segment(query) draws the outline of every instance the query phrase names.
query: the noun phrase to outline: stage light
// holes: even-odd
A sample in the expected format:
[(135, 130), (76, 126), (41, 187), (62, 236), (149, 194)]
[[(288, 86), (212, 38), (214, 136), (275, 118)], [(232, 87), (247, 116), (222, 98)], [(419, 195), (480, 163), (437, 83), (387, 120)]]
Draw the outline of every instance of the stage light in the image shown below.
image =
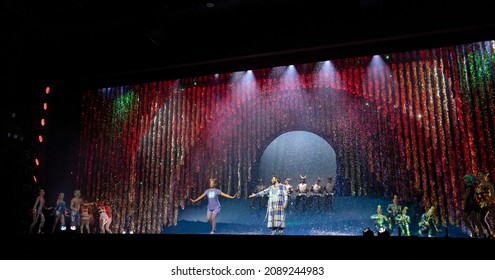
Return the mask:
[(48, 106), (46, 102), (43, 104), (43, 109), (46, 110), (47, 110)]
[(374, 235), (373, 229), (372, 231), (371, 228), (367, 227), (363, 230), (363, 236), (366, 237), (373, 237)]
[(39, 134), (38, 139), (41, 144), (43, 142), (43, 138), (42, 135), (40, 135)]
[(35, 165), (38, 166), (39, 166), (39, 161), (36, 157), (35, 159)]
[(45, 89), (45, 93), (48, 94), (49, 94), (51, 89), (49, 88), (51, 87), (46, 87)]
[(45, 119), (41, 119), (41, 126), (45, 126)]

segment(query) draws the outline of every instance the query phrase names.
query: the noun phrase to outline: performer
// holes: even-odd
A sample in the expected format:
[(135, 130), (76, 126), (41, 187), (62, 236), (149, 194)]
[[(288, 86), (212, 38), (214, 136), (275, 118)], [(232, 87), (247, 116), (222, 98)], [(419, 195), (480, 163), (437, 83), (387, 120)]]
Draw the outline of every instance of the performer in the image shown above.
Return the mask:
[(399, 204), (397, 195), (394, 195), (393, 198), (392, 203), (388, 204), (387, 208), (389, 224), (389, 228), (392, 232), (393, 230), (393, 225), (395, 224), (397, 215), (401, 214), (402, 210), (402, 206)]
[(396, 215), (395, 218), (396, 223), (398, 226), (399, 232), (401, 235), (405, 235), (410, 236), (410, 224), (411, 220), (409, 215), (407, 213), (408, 208), (407, 206), (403, 208), (401, 214)]
[(80, 221), (81, 217), (80, 212), (81, 205), (83, 201), (81, 197), (81, 191), (76, 189), (74, 192), (74, 196), (71, 200), (70, 205), (71, 218), (70, 225), (70, 229), (74, 231), (80, 226)]
[(374, 227), (380, 232), (382, 232), (388, 229), (387, 226), (389, 222), (387, 216), (383, 215), (382, 205), (378, 205), (377, 208), (377, 214), (372, 215), (370, 218), (373, 220), (374, 220)]
[(258, 197), (266, 195), (268, 196), (267, 214), (268, 220), (267, 227), (272, 229), (271, 235), (276, 235), (277, 231), (279, 235), (283, 235), (286, 224), (285, 223), (285, 217), (286, 219), (285, 211), (287, 207), (288, 197), (288, 193), (285, 185), (280, 183), (280, 180), (278, 176), (273, 176), (271, 180), (272, 184), (270, 187), (260, 192), (251, 194), (249, 197), (250, 198)]
[(434, 206), (431, 206), (427, 212), (423, 214), (422, 213), (421, 219), (419, 223), (419, 228), (418, 232), (420, 236), (424, 234), (426, 232), (428, 233), (428, 237), (433, 237), (433, 231), (435, 228), (436, 232), (441, 232), (441, 231), (438, 227), (437, 223), (434, 216), (435, 208)]
[(334, 205), (335, 186), (332, 176), (328, 176), (330, 177), (327, 177), (327, 182), (325, 188), (325, 206), (330, 209), (333, 209)]
[[(481, 208), (480, 216), (480, 220), (483, 227), (486, 232), (487, 236), (491, 238), (495, 238), (495, 231), (493, 227), (495, 216), (495, 198), (494, 187), (492, 183), (488, 180), (489, 173), (484, 170), (480, 170), (478, 173), (479, 186), (476, 189), (477, 196), (480, 208)], [(491, 219), (492, 224), (490, 225), (489, 220)]]
[(476, 188), (478, 184), (477, 178), (472, 174), (466, 174), (463, 178), (464, 187), (463, 204), (463, 212), (462, 219), (470, 231), (471, 232), (471, 236), (475, 238), (480, 237), (485, 237), (483, 227), (480, 220), (480, 216), (481, 210), (480, 206), (476, 200)]
[[(107, 233), (107, 228), (107, 224), (109, 220), (109, 218), (106, 211), (106, 206), (104, 201), (98, 201), (97, 204), (98, 213), (99, 217), (98, 221), (99, 223), (99, 231), (102, 235), (103, 234)], [(108, 233), (112, 233), (111, 231)]]
[(53, 207), (46, 208), (45, 205), (45, 193), (44, 189), (40, 189), (39, 194), (36, 199), (34, 205), (32, 209), (33, 216), (33, 220), (30, 226), (29, 233), (31, 233), (33, 229), (39, 221), (40, 221), (37, 232), (37, 234), (41, 234), (42, 232), (45, 221), (45, 217), (43, 213), (43, 210), (51, 210), (52, 208)]
[(297, 209), (300, 203), (301, 205), (302, 203), (302, 208), (303, 212), (306, 208), (307, 202), (307, 195), (309, 192), (309, 187), (306, 183), (305, 178), (306, 180), (307, 175), (304, 176), (300, 175), (300, 182), (297, 186), (296, 189), (297, 196), (296, 194), (295, 208)]
[(112, 213), (112, 209), (109, 201), (106, 201), (104, 205), (105, 209), (105, 212), (107, 216), (107, 219), (104, 226), (104, 231), (107, 233), (112, 234), (112, 232), (110, 228), (112, 221), (112, 217), (113, 217)]
[(312, 187), (312, 192), (310, 201), (310, 205), (315, 205), (316, 203), (316, 209), (320, 209), (321, 207), (322, 202), (323, 198), (323, 193), (324, 189), (323, 188), (320, 184), (321, 180), (320, 178), (316, 178), (315, 183)]
[(52, 228), (52, 233), (54, 233), (55, 229), (59, 222), (60, 222), (60, 230), (65, 232), (66, 228), (65, 224), (66, 212), (66, 203), (64, 199), (64, 195), (65, 196), (63, 192), (60, 192), (56, 202), (56, 204), (53, 215), (55, 216)]
[(93, 204), (83, 200), (83, 202), (81, 205), (80, 212), (81, 218), (80, 229), (80, 233), (84, 233), (84, 229), (86, 229), (87, 233), (91, 233), (90, 228), (90, 218), (91, 218), (90, 214), (90, 210), (89, 206)]
[(292, 199), (291, 195), (294, 193), (292, 184), (291, 186), (290, 184), (291, 178), (285, 178), (284, 184), (287, 191), (288, 197), (288, 203), (287, 201), (288, 208), (292, 203)]
[(205, 192), (195, 199), (191, 199), (192, 204), (197, 202), (205, 197), (209, 198), (208, 199), (207, 212), (207, 221), (211, 226), (211, 230), (210, 234), (216, 234), (216, 221), (221, 209), (221, 206), (218, 198), (221, 196), (231, 199), (234, 199), (237, 195), (232, 196), (223, 192), (219, 189), (216, 188), (218, 181), (214, 178), (210, 178), (209, 183), (210, 187)]

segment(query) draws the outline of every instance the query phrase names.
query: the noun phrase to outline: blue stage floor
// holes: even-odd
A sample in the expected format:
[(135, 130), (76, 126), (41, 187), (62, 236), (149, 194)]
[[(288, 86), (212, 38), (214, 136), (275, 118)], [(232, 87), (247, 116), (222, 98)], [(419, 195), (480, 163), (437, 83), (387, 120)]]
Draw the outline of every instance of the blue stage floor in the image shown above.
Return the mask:
[[(294, 204), (290, 206), (287, 213), (285, 235), (314, 236), (363, 236), (363, 229), (368, 227), (376, 231), (373, 226), (373, 220), (369, 217), (376, 213), (377, 205), (381, 204), (386, 214), (386, 208), (392, 199), (361, 197), (341, 197), (335, 196), (333, 209), (317, 209), (311, 208), (304, 211), (294, 208)], [(217, 220), (217, 234), (232, 235), (269, 235), (272, 231), (267, 228), (265, 216), (267, 208), (251, 207), (252, 199), (232, 199), (220, 198), (222, 208)], [(168, 226), (163, 229), (163, 234), (209, 234), (211, 229), (206, 220), (206, 199), (204, 199), (195, 205), (189, 204), (179, 213), (177, 226)], [(449, 226), (448, 229), (441, 227), (442, 232), (436, 233), (435, 237), (446, 237), (469, 238), (469, 235), (457, 226)], [(413, 208), (408, 214), (413, 218), (410, 227), (412, 237), (417, 235), (419, 218), (422, 213), (415, 213)], [(398, 236), (398, 232), (395, 228), (390, 236)]]

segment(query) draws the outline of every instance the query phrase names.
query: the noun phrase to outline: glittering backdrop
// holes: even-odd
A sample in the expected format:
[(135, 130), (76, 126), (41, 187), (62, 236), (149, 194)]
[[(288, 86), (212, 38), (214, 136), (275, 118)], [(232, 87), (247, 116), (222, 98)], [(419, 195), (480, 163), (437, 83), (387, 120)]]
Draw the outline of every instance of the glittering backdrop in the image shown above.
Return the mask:
[(200, 195), (207, 186), (208, 177), (218, 177), (222, 191), (231, 194), (240, 193), (244, 199), (256, 183), (260, 158), (265, 148), (278, 136), (289, 131), (300, 130), (312, 132), (325, 139), (335, 150), (337, 157), (337, 194), (348, 196), (386, 195), (396, 193), (406, 200), (419, 201), (426, 206), (437, 205), (442, 223), (459, 225), (461, 221), (461, 179), (464, 174), (482, 169), (495, 173), (495, 147), (494, 42), (489, 41), (437, 49), (391, 54), (378, 64), (371, 63), (372, 57), (359, 57), (331, 61), (333, 67), (324, 71), (324, 63), (296, 65), (297, 75), (283, 76), (287, 67), (252, 70), (253, 79), (245, 79), (243, 73), (226, 73), (92, 90), (84, 93), (80, 154), (77, 182), (86, 194), (95, 198), (111, 200), (114, 210), (114, 223), (119, 232), (128, 225), (138, 233), (160, 233), (163, 226), (176, 225), (179, 207), (188, 207), (188, 199)]

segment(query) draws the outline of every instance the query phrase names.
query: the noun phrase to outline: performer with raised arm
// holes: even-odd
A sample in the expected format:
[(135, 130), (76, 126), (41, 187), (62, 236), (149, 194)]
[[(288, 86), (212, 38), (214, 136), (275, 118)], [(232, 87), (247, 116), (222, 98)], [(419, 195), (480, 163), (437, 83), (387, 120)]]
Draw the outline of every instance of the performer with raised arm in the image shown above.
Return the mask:
[(251, 194), (249, 198), (259, 197), (260, 196), (262, 197), (266, 195), (268, 196), (267, 214), (268, 220), (267, 227), (272, 229), (271, 235), (276, 235), (277, 231), (279, 235), (283, 235), (286, 224), (285, 221), (286, 216), (285, 213), (286, 207), (287, 209), (288, 195), (287, 190), (284, 184), (281, 184), (278, 176), (273, 176), (271, 180), (272, 185), (266, 189), (260, 192)]
[(210, 187), (206, 190), (200, 196), (195, 199), (191, 199), (192, 204), (197, 202), (207, 196), (208, 200), (207, 213), (206, 212), (208, 222), (211, 226), (211, 230), (210, 234), (216, 234), (216, 220), (221, 210), (221, 206), (218, 198), (221, 196), (231, 199), (234, 199), (237, 195), (232, 196), (228, 194), (222, 192), (220, 189), (216, 188), (218, 183), (217, 179), (211, 178), (209, 182)]

